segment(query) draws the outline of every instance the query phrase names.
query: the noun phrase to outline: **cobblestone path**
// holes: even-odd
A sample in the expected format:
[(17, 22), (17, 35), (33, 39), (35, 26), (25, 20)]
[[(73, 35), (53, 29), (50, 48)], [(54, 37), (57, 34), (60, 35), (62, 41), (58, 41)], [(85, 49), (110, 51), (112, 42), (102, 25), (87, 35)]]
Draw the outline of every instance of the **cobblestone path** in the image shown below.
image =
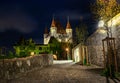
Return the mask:
[(23, 76), (19, 78), (17, 78), (13, 80), (8, 81), (8, 83), (120, 83), (120, 81), (116, 80), (108, 79), (108, 80), (107, 82), (106, 77), (100, 76), (101, 68), (100, 68), (96, 66), (84, 66), (76, 64), (75, 64), (72, 62), (68, 63), (62, 64), (55, 64), (51, 66), (40, 69), (35, 70), (30, 72)]

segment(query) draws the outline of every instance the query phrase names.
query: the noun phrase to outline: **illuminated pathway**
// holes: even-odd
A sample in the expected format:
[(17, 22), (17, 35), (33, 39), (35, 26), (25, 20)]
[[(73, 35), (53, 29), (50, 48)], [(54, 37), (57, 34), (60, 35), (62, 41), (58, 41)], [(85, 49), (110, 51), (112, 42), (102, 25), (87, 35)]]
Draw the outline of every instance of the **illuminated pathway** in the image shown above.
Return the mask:
[(21, 77), (13, 80), (11, 80), (7, 83), (120, 83), (120, 82), (119, 82), (116, 80), (112, 81), (114, 80), (109, 79), (109, 82), (106, 82), (106, 78), (101, 76), (100, 75), (100, 70), (102, 70), (98, 67), (94, 66), (81, 66), (70, 61), (66, 63), (62, 62), (60, 64), (57, 60), (53, 66), (45, 67), (46, 68), (39, 69), (32, 71)]

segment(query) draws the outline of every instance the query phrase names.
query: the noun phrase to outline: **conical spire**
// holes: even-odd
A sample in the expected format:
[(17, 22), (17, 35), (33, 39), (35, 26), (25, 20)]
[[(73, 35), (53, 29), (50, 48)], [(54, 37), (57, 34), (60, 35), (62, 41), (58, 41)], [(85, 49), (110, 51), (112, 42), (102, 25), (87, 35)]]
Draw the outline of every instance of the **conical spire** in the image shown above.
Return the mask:
[(52, 24), (51, 22), (51, 27), (56, 27), (54, 17), (53, 15)]
[(48, 34), (48, 28), (45, 28), (45, 30), (44, 34)]
[(71, 26), (69, 20), (69, 16), (68, 18), (66, 28), (67, 29), (71, 29)]

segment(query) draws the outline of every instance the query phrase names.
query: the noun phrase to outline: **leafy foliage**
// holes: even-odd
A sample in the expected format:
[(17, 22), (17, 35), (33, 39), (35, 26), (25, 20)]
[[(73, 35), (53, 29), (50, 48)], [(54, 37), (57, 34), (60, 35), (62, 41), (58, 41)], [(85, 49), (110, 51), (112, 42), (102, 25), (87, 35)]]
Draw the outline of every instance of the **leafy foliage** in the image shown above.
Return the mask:
[[(14, 48), (16, 51), (16, 55), (21, 57), (25, 57), (30, 55), (30, 52), (34, 50), (35, 48), (35, 44), (33, 40), (32, 39), (31, 37), (29, 40), (25, 40), (25, 38), (24, 37), (20, 37), (19, 41), (18, 41), (14, 47)], [(22, 51), (21, 52), (21, 50), (22, 50)]]
[(66, 52), (66, 48), (69, 48), (70, 51), (72, 44), (65, 42), (59, 42), (56, 38), (52, 37), (51, 38), (49, 43), (50, 45), (50, 49), (52, 52), (52, 53), (57, 55), (57, 59), (67, 59), (67, 57), (66, 54), (67, 56)]
[(61, 45), (59, 41), (58, 43), (58, 40), (56, 38), (52, 37), (51, 38), (49, 42), (50, 46), (50, 49), (54, 55), (55, 53), (59, 59), (60, 53), (61, 52), (60, 45)]
[(15, 58), (16, 57), (12, 51), (9, 51), (8, 54), (4, 55), (0, 55), (0, 59), (8, 59)]
[(95, 0), (97, 1), (93, 4), (91, 6), (92, 13), (95, 15), (95, 18), (104, 20), (106, 22), (116, 15), (116, 14), (120, 13), (120, 6), (117, 2), (116, 0)]

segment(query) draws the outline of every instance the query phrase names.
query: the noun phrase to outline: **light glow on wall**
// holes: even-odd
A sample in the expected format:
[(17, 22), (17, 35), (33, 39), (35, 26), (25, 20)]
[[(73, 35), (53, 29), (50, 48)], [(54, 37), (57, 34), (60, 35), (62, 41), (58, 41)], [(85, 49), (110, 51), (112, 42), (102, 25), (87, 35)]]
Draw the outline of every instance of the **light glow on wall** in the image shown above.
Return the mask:
[(66, 37), (65, 41), (68, 42), (68, 39)]
[(100, 29), (99, 32), (103, 34), (107, 32), (106, 30), (102, 29)]
[[(107, 24), (108, 27), (114, 27), (120, 24), (120, 13), (118, 14), (108, 21)], [(98, 23), (98, 27), (101, 28), (101, 27), (105, 27), (104, 24), (104, 20), (100, 20)], [(102, 30), (102, 32), (103, 32), (103, 31)]]
[(112, 19), (108, 21), (108, 27), (113, 27), (119, 24), (120, 24), (120, 13), (118, 14), (112, 18)]
[(79, 56), (79, 48), (76, 48), (74, 51), (74, 56), (75, 62), (79, 62), (80, 61)]

